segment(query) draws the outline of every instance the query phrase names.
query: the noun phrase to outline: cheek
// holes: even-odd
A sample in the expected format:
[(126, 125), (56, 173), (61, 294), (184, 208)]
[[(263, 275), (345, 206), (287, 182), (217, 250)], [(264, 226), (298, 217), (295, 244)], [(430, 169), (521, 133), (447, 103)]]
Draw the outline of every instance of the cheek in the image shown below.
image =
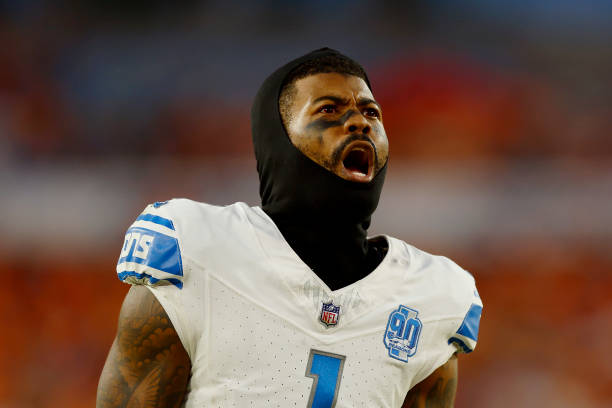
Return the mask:
[(375, 139), (374, 140), (377, 150), (379, 154), (379, 159), (384, 163), (388, 155), (389, 146), (387, 137), (384, 128), (381, 124), (374, 127), (374, 135)]
[(324, 140), (323, 133), (312, 129), (305, 129), (303, 132), (299, 142), (302, 149), (305, 149), (311, 152), (315, 151), (319, 151), (323, 148)]
[(307, 132), (300, 137), (293, 139), (293, 144), (297, 147), (300, 152), (314, 161), (321, 164), (325, 161), (324, 142), (322, 135), (314, 133), (310, 134)]

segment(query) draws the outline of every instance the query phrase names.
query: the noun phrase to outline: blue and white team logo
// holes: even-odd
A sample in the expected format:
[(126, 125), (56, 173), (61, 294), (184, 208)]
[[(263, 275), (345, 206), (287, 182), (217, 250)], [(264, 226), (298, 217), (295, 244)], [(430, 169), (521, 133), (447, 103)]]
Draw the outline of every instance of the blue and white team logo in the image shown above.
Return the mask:
[(390, 314), (384, 337), (384, 344), (388, 351), (390, 357), (407, 363), (409, 357), (413, 356), (417, 350), (418, 342), (422, 327), (422, 323), (418, 318), (418, 311), (407, 307), (401, 304), (397, 309)]
[(323, 303), (320, 317), (320, 321), (327, 327), (333, 326), (337, 325), (339, 319), (340, 307), (339, 305), (334, 305), (332, 300), (328, 303)]

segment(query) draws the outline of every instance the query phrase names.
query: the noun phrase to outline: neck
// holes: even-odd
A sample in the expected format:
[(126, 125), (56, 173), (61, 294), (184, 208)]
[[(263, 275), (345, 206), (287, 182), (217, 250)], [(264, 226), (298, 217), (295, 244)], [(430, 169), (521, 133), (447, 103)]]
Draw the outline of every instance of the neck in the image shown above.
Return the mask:
[(370, 222), (369, 217), (359, 222), (348, 222), (344, 220), (333, 220), (322, 218), (309, 218), (272, 214), (267, 211), (289, 244), (301, 259), (307, 265), (333, 290), (349, 285), (361, 279), (371, 272), (380, 262), (383, 256), (367, 239), (367, 228)]

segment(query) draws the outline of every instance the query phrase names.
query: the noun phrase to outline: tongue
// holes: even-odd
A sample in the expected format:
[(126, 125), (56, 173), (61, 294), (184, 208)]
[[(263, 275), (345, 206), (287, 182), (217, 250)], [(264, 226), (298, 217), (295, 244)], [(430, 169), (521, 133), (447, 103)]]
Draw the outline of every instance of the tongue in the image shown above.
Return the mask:
[(355, 166), (346, 166), (347, 170), (358, 173), (363, 174), (367, 174), (364, 171), (359, 168)]

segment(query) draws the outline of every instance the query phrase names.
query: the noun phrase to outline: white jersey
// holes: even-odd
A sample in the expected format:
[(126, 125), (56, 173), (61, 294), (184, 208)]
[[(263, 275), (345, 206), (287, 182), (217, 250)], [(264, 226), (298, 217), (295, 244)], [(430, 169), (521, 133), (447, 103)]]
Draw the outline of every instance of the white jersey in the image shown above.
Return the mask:
[(238, 203), (223, 208), (183, 199), (149, 205), (129, 229), (117, 267), (119, 278), (127, 283), (147, 285), (167, 312), (191, 360), (192, 372), (185, 407), (400, 407), (409, 389), (442, 365), (457, 351), (470, 352), (475, 348), (482, 305), (472, 276), (447, 258), (428, 254), (392, 237), (384, 236), (388, 244), (388, 252), (378, 267), (364, 278), (346, 287), (332, 291), (293, 251), (273, 222), (260, 208)]

